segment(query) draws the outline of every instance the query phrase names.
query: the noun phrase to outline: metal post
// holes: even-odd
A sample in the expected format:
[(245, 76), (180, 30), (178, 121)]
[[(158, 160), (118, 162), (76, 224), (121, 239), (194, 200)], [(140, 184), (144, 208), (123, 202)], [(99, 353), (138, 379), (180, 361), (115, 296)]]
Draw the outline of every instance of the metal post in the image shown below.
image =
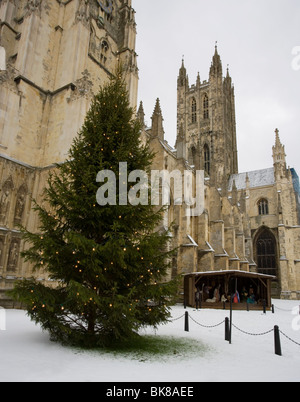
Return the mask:
[(264, 298), (263, 303), (263, 313), (266, 314), (266, 301)]
[(272, 304), (272, 313), (274, 314), (275, 313), (274, 304)]
[(274, 334), (275, 350), (275, 354), (281, 356), (282, 356), (281, 346), (280, 337), (279, 327), (276, 324), (274, 327)]
[(231, 345), (232, 341), (232, 296), (231, 294), (230, 303), (230, 323), (229, 338), (229, 342)]
[(228, 341), (229, 341), (229, 330), (230, 332), (229, 325), (229, 319), (227, 316), (225, 319), (225, 340)]
[(188, 322), (189, 315), (187, 311), (185, 313), (185, 325), (184, 330), (187, 332), (189, 332), (189, 320)]

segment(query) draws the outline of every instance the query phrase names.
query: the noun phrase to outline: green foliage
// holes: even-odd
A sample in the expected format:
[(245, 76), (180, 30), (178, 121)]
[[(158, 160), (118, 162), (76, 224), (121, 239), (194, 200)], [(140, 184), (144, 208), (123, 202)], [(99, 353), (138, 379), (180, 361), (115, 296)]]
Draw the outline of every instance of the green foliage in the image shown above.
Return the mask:
[(71, 147), (68, 160), (51, 173), (43, 197), (43, 205), (35, 204), (40, 224), (39, 233), (32, 233), (23, 228), (24, 238), (30, 247), (22, 254), (26, 261), (30, 261), (36, 270), (46, 267), (49, 276), (56, 285), (51, 288), (33, 279), (18, 282), (11, 294), (25, 305), (30, 317), (51, 333), (52, 338), (68, 344), (80, 345), (86, 347), (104, 346), (112, 341), (129, 339), (136, 334), (140, 327), (147, 325), (155, 326), (168, 320), (170, 306), (174, 301), (178, 285), (177, 281), (165, 282), (171, 254), (168, 250), (169, 233), (158, 229), (163, 213), (150, 205), (119, 205), (117, 193), (117, 206), (99, 206), (96, 201), (96, 194), (99, 186), (96, 182), (97, 172), (106, 169), (114, 171), (119, 181), (119, 162), (128, 162), (128, 172), (139, 169), (149, 172), (153, 158), (148, 145), (142, 145), (140, 139), (141, 127), (139, 121), (133, 118), (133, 111), (130, 107), (125, 84), (118, 70), (116, 76), (95, 96), (82, 128)]

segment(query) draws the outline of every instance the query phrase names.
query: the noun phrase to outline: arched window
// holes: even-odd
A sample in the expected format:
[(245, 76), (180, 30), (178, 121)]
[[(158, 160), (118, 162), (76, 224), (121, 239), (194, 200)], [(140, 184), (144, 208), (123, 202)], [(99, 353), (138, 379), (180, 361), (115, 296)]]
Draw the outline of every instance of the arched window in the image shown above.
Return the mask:
[(195, 98), (193, 98), (192, 101), (191, 109), (192, 115), (191, 113), (192, 119), (192, 123), (196, 123), (197, 121), (197, 104)]
[(207, 144), (205, 144), (204, 149), (204, 169), (205, 171), (209, 176), (210, 172), (210, 152), (209, 148)]
[(103, 50), (106, 54), (107, 50), (108, 52), (109, 46), (106, 40), (103, 40), (101, 44), (102, 52)]
[(101, 52), (100, 59), (103, 64), (105, 64), (107, 60), (107, 57), (106, 53), (108, 52), (109, 46), (107, 41), (106, 40), (102, 40), (101, 45)]
[(262, 200), (259, 200), (258, 205), (258, 211), (259, 215), (268, 215), (269, 213), (269, 207), (268, 200), (264, 199), (260, 199)]
[(203, 117), (204, 119), (208, 119), (209, 117), (209, 103), (207, 94), (205, 94), (203, 98)]
[(258, 273), (267, 274), (277, 276), (276, 248), (276, 242), (274, 236), (268, 229), (264, 229), (256, 240), (256, 260)]

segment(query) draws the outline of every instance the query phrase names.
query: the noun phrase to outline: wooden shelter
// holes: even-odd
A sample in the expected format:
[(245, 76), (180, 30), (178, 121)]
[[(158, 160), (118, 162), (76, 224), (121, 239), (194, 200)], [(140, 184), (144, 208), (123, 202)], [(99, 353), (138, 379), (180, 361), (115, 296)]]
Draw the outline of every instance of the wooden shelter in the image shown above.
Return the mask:
[(271, 281), (277, 278), (274, 276), (244, 271), (234, 270), (224, 270), (220, 271), (194, 272), (184, 275), (184, 296), (185, 304), (192, 307), (196, 306), (196, 291), (200, 292), (201, 298), (201, 308), (224, 308), (224, 303), (229, 305), (230, 298), (237, 294), (239, 302), (233, 304), (233, 309), (246, 309), (247, 304), (254, 308), (262, 305), (265, 299), (266, 307), (271, 307)]

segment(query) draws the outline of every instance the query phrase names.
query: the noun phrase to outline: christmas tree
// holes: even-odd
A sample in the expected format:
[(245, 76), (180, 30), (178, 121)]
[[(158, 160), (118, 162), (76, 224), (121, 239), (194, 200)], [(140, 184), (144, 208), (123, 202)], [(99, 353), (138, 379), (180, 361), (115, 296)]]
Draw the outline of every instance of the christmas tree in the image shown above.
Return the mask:
[[(135, 185), (120, 173), (120, 166), (126, 166), (128, 172), (137, 171), (149, 175), (153, 156), (148, 147), (140, 142), (141, 124), (134, 116), (120, 67), (109, 83), (103, 86), (94, 98), (81, 129), (71, 146), (68, 160), (52, 171), (43, 195), (43, 206), (35, 203), (40, 223), (39, 233), (32, 233), (23, 228), (24, 239), (29, 246), (22, 256), (34, 265), (35, 271), (45, 267), (55, 286), (50, 287), (34, 279), (18, 281), (12, 292), (13, 297), (22, 302), (31, 318), (51, 334), (52, 339), (63, 343), (87, 347), (104, 346), (111, 342), (128, 340), (137, 335), (139, 328), (148, 325), (155, 326), (168, 320), (178, 285), (176, 281), (166, 281), (171, 253), (169, 249), (169, 232), (160, 228), (163, 210), (153, 206), (142, 197), (145, 192), (138, 181)], [(115, 179), (111, 183), (108, 176), (100, 186), (99, 172), (109, 172)], [(135, 196), (135, 202), (128, 202), (126, 195), (131, 191)], [(99, 204), (99, 191), (104, 199), (115, 201)]]

